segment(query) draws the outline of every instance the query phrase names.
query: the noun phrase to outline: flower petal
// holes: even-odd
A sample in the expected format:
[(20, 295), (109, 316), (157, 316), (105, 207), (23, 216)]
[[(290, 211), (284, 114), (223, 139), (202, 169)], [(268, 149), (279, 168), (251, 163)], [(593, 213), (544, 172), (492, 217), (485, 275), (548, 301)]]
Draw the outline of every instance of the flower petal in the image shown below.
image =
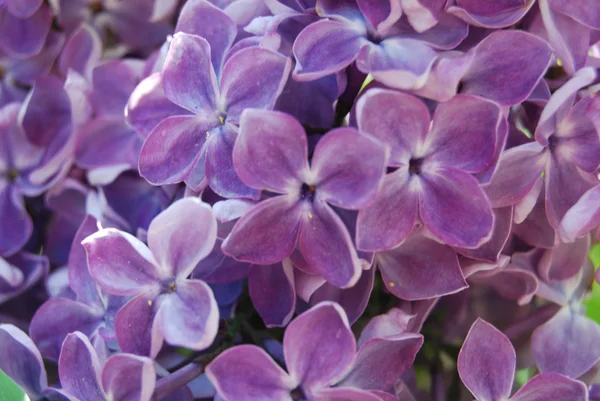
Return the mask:
[(447, 12), (458, 17), (472, 25), (488, 28), (501, 28), (508, 27), (518, 22), (529, 10), (535, 2), (535, 0), (505, 0), (494, 3), (483, 3), (472, 0), (455, 0), (447, 7)]
[(527, 382), (511, 399), (511, 401), (544, 401), (551, 399), (577, 401), (588, 401), (587, 389), (584, 383), (571, 379), (556, 373), (548, 372), (537, 375)]
[(563, 0), (548, 0), (549, 5), (553, 11), (567, 15), (580, 23), (594, 29), (600, 29), (600, 7), (595, 3), (588, 3), (582, 0), (571, 0), (567, 1)]
[(100, 401), (106, 399), (100, 383), (101, 364), (97, 354), (93, 346), (85, 335), (80, 332), (75, 332), (67, 335), (63, 344), (58, 364), (59, 376), (62, 387), (67, 393), (82, 400), (89, 401)]
[(212, 251), (217, 235), (217, 222), (210, 206), (199, 199), (194, 197), (186, 197), (175, 202), (152, 220), (148, 230), (148, 244), (158, 264), (176, 277), (184, 278), (190, 275), (195, 266)]
[(600, 224), (600, 185), (597, 185), (584, 193), (574, 205), (567, 211), (560, 224), (559, 229), (559, 233), (563, 241), (573, 242), (575, 239), (584, 235)]
[(240, 123), (240, 131), (233, 150), (233, 162), (237, 172), (243, 182), (253, 188), (268, 190), (273, 192), (286, 193), (294, 189), (298, 189), (303, 176), (308, 175), (308, 145), (306, 135), (303, 128), (297, 120), (287, 114), (273, 111), (247, 110), (242, 115)]
[(293, 266), (289, 260), (285, 259), (282, 263), (267, 266), (251, 265), (248, 280), (248, 289), (252, 303), (267, 327), (285, 327), (291, 319), (294, 313), (296, 305), (296, 294), (294, 286)]
[(148, 248), (139, 240), (130, 234), (114, 229), (109, 228), (97, 232), (86, 238), (82, 243), (87, 253), (90, 273), (99, 286), (109, 293), (117, 295), (134, 295), (145, 289), (155, 287), (158, 280), (162, 279), (154, 257)]
[(508, 400), (512, 387), (516, 363), (516, 356), (515, 351), (509, 339), (496, 328), (479, 317), (472, 326), (465, 340), (458, 357), (458, 372), (464, 384), (478, 400), (485, 401)]
[(52, 20), (52, 11), (48, 5), (43, 4), (29, 18), (21, 18), (12, 14), (6, 9), (0, 10), (0, 46), (5, 52), (20, 57), (32, 56), (40, 52), (50, 29)]
[(163, 344), (163, 338), (157, 318), (157, 306), (155, 301), (157, 293), (148, 292), (150, 293), (143, 293), (133, 298), (116, 312), (114, 323), (116, 335), (119, 346), (123, 352), (155, 358)]
[(578, 274), (582, 267), (588, 259), (588, 255), (590, 248), (590, 240), (588, 236), (577, 240), (572, 243), (559, 243), (555, 246), (544, 253), (539, 263), (537, 270), (541, 278), (547, 282), (560, 281), (568, 279)]
[(204, 39), (197, 36), (179, 32), (173, 36), (165, 61), (162, 74), (164, 91), (168, 99), (174, 103), (196, 114), (203, 115), (216, 115), (218, 108), (217, 104), (218, 90), (217, 79), (211, 61), (211, 51), (210, 44)]
[(492, 233), (494, 218), (488, 198), (472, 176), (460, 170), (448, 167), (440, 167), (435, 170), (435, 174), (421, 174), (422, 197), (420, 199), (420, 212), (421, 218), (426, 227), (438, 238), (448, 245), (466, 248), (474, 248), (489, 240)]
[(364, 390), (353, 388), (330, 388), (326, 389), (323, 389), (319, 391), (311, 398), (315, 401), (381, 401), (381, 399), (376, 395)]
[(2, 180), (0, 183), (0, 209), (2, 212), (2, 218), (0, 222), (0, 255), (8, 256), (13, 254), (20, 250), (25, 244), (31, 235), (33, 230), (33, 225), (25, 207), (22, 196), (18, 193), (15, 187)]
[(306, 389), (318, 389), (332, 383), (349, 369), (353, 361), (356, 348), (356, 342), (343, 309), (339, 305), (329, 302), (322, 302), (294, 319), (288, 326), (284, 335), (283, 343), (285, 359), (290, 376)]
[(255, 345), (239, 345), (224, 351), (206, 367), (206, 374), (216, 388), (219, 395), (226, 401), (251, 401), (280, 400), (291, 401), (290, 392), (296, 384), (271, 358), (265, 351)]
[(368, 0), (357, 0), (357, 4), (363, 14), (376, 31), (383, 34), (402, 16), (402, 9), (400, 0), (387, 0), (376, 2)]
[(109, 399), (119, 400), (144, 401), (150, 401), (156, 382), (156, 374), (154, 364), (151, 359), (127, 354), (117, 354), (110, 357), (105, 364), (101, 375), (102, 385)]

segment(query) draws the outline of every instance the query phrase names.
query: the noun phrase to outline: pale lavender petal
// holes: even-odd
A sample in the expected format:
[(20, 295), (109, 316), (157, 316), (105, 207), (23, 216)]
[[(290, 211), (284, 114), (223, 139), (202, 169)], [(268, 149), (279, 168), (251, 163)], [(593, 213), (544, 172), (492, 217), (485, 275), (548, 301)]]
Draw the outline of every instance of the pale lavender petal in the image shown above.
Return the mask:
[(449, 247), (438, 243), (421, 235), (413, 235), (397, 248), (376, 254), (376, 262), (382, 275), (384, 284), (391, 293), (402, 299), (409, 300), (427, 299), (458, 292), (467, 286), (458, 262), (457, 254)]
[(294, 319), (287, 327), (283, 341), (285, 360), (291, 377), (306, 389), (318, 389), (334, 382), (344, 374), (349, 368), (354, 359), (356, 348), (356, 343), (345, 314), (339, 305), (329, 302), (322, 302)]
[(469, 248), (474, 248), (489, 240), (492, 232), (494, 218), (489, 200), (475, 179), (470, 175), (458, 169), (447, 167), (438, 167), (433, 175), (429, 173), (420, 175), (422, 196), (419, 203), (421, 219), (427, 228), (438, 238), (450, 246)]
[(0, 255), (8, 256), (17, 252), (27, 241), (31, 235), (33, 230), (33, 224), (25, 208), (24, 202), (21, 194), (19, 194), (14, 185), (9, 185), (6, 180), (0, 180), (0, 207), (3, 217), (0, 222)]
[(297, 243), (303, 211), (297, 199), (283, 195), (274, 197), (259, 203), (238, 220), (230, 235), (226, 238), (222, 245), (223, 252), (239, 260), (259, 264), (273, 264), (282, 260), (291, 254)]
[(330, 283), (341, 288), (351, 287), (359, 280), (362, 266), (357, 254), (351, 237), (341, 218), (325, 203), (316, 199), (311, 207), (302, 207), (302, 224), (298, 242), (300, 250), (307, 263), (322, 277)]
[(235, 22), (224, 12), (209, 2), (204, 0), (192, 0), (185, 3), (179, 15), (175, 32), (182, 32), (199, 36), (205, 39), (210, 46), (211, 52), (211, 61), (218, 76), (226, 54), (233, 43), (237, 33), (237, 28)]
[(244, 109), (248, 108), (259, 109), (271, 109), (275, 104), (277, 98), (281, 93), (288, 78), (291, 67), (291, 60), (276, 52), (267, 49), (256, 47), (252, 47), (238, 51), (229, 58), (224, 66), (220, 83), (221, 94), (227, 116), (227, 121), (232, 123), (237, 124)]
[(471, 328), (465, 340), (458, 357), (458, 372), (464, 384), (478, 400), (485, 401), (508, 400), (512, 387), (516, 363), (516, 356), (515, 351), (509, 339), (492, 325), (481, 319), (477, 319)]
[(567, 211), (562, 220), (559, 227), (559, 233), (563, 241), (573, 242), (575, 239), (584, 235), (600, 224), (600, 185), (597, 185), (584, 193), (578, 201)]
[(89, 270), (93, 278), (105, 291), (117, 295), (133, 295), (150, 288), (156, 288), (159, 280), (163, 278), (155, 260), (151, 252), (140, 240), (128, 233), (109, 228), (97, 232), (86, 238), (82, 243), (87, 253)]
[(194, 168), (205, 153), (207, 138), (211, 135), (209, 131), (219, 123), (216, 117), (184, 116), (173, 116), (164, 120), (155, 127), (142, 146), (139, 162), (140, 175), (154, 185), (176, 183), (188, 178), (193, 172)]
[(384, 314), (372, 317), (362, 331), (357, 345), (360, 347), (369, 340), (377, 338), (383, 338), (400, 335), (408, 331), (409, 324), (415, 315), (412, 315), (401, 309), (394, 307)]
[(142, 293), (129, 301), (116, 313), (114, 323), (115, 331), (119, 346), (123, 352), (144, 356), (155, 357), (158, 353), (163, 343), (163, 338), (157, 318), (157, 306), (155, 300), (157, 293)]
[(93, 69), (101, 58), (102, 52), (102, 42), (96, 31), (89, 25), (85, 24), (77, 28), (66, 43), (58, 61), (58, 67), (63, 76), (67, 76), (69, 69), (76, 71), (85, 78), (90, 78)]
[(28, 18), (21, 18), (12, 14), (6, 9), (0, 9), (0, 47), (9, 54), (13, 54), (19, 57), (25, 57), (34, 55), (40, 52), (44, 44), (47, 35), (51, 27), (52, 15), (52, 11), (48, 5), (44, 4)]
[(295, 386), (294, 382), (271, 358), (265, 351), (255, 345), (241, 345), (229, 349), (223, 352), (206, 367), (206, 374), (216, 388), (218, 393), (226, 401), (238, 401), (291, 400), (289, 393)]
[(287, 259), (278, 264), (266, 266), (254, 265), (251, 266), (248, 279), (248, 289), (253, 305), (265, 323), (266, 327), (283, 327), (287, 325), (291, 319), (294, 313), (296, 304), (296, 295), (294, 285), (293, 264)]
[(175, 291), (164, 296), (160, 303), (160, 307), (156, 317), (160, 322), (164, 340), (171, 345), (180, 346), (196, 350), (202, 350), (208, 348), (212, 343), (217, 333), (219, 316), (217, 304), (210, 287), (201, 280), (186, 280), (181, 282), (177, 282)]
[(496, 133), (502, 117), (499, 108), (495, 103), (473, 96), (459, 94), (449, 101), (438, 106), (435, 111), (431, 131), (427, 138), (427, 153), (426, 160), (443, 166), (447, 166), (473, 173), (482, 171), (489, 167), (493, 161), (496, 139)]
[(100, 383), (101, 363), (93, 346), (85, 335), (80, 332), (75, 332), (68, 335), (63, 344), (58, 364), (59, 376), (62, 387), (67, 393), (83, 401), (100, 401), (106, 399)]
[(156, 382), (156, 374), (154, 364), (152, 360), (148, 358), (125, 354), (118, 354), (110, 357), (105, 364), (101, 376), (102, 385), (104, 390), (110, 399), (119, 400), (142, 401), (150, 401)]
[(592, 320), (573, 311), (568, 307), (563, 307), (554, 317), (536, 329), (532, 335), (532, 353), (541, 372), (556, 372), (572, 378), (577, 378), (592, 368), (600, 359), (600, 350), (596, 345), (600, 339), (600, 326)]
[(329, 132), (318, 143), (314, 151), (311, 163), (311, 172), (315, 177), (317, 189), (317, 198), (322, 199), (331, 204), (342, 208), (355, 210), (363, 207), (373, 200), (378, 189), (380, 181), (384, 174), (389, 153), (382, 143), (351, 128), (339, 128)]
[(298, 121), (287, 114), (273, 111), (249, 110), (242, 114), (240, 125), (240, 131), (233, 150), (233, 162), (237, 172), (243, 182), (253, 188), (275, 192), (286, 193), (293, 189), (297, 190), (303, 178), (308, 175), (308, 142), (304, 130)]
[(376, 395), (364, 390), (352, 388), (331, 388), (327, 389), (323, 389), (317, 392), (313, 398), (314, 401), (381, 401), (381, 399)]
[(190, 275), (195, 266), (212, 251), (217, 235), (217, 222), (210, 206), (199, 199), (194, 197), (186, 197), (171, 204), (168, 208), (153, 219), (148, 229), (148, 245), (158, 264), (170, 274), (176, 277), (185, 278)]
[(573, 380), (556, 373), (548, 372), (537, 375), (526, 383), (517, 392), (510, 400), (513, 401), (545, 401), (551, 399), (577, 401), (588, 401), (587, 389), (584, 383), (579, 381)]
[(218, 110), (217, 102), (218, 92), (217, 78), (211, 62), (211, 51), (210, 44), (204, 39), (198, 36), (181, 33), (176, 34), (172, 39), (162, 72), (163, 86), (167, 98), (174, 103), (196, 114), (205, 115), (215, 115)]
[(416, 180), (411, 180), (407, 167), (405, 166), (383, 178), (381, 186), (373, 202), (358, 212), (356, 241), (358, 249), (366, 251), (374, 251), (394, 248), (404, 241), (412, 231), (417, 219), (419, 195), (418, 187), (411, 184)]
[(363, 37), (363, 33), (355, 29), (347, 22), (331, 20), (321, 20), (308, 26), (299, 34), (294, 43), (293, 52), (297, 62), (293, 74), (295, 79), (303, 81), (313, 80), (340, 71), (352, 63), (358, 55), (360, 48), (368, 43)]
[(472, 25), (488, 28), (501, 28), (508, 27), (516, 23), (523, 18), (535, 2), (535, 0), (504, 0), (500, 2), (490, 3), (485, 3), (469, 0), (454, 0), (447, 8), (447, 12), (460, 18)]

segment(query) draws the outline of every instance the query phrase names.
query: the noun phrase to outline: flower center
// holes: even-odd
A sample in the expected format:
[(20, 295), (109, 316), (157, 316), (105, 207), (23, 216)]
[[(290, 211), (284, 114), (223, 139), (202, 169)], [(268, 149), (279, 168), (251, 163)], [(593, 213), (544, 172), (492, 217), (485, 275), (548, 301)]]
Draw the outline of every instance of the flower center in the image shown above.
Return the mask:
[(12, 183), (13, 182), (19, 177), (19, 172), (18, 170), (14, 168), (10, 168), (9, 170), (4, 173), (5, 177), (8, 181)]
[(162, 282), (162, 289), (163, 293), (172, 293), (176, 292), (177, 286), (174, 278), (172, 278)]
[(224, 125), (226, 121), (227, 117), (227, 114), (223, 112), (219, 112), (218, 114), (218, 118), (221, 125)]
[(311, 201), (311, 203), (314, 199), (316, 191), (316, 186), (314, 185), (302, 184), (300, 195), (301, 199), (305, 199)]
[(550, 150), (552, 152), (556, 150), (559, 141), (558, 139), (555, 135), (551, 135), (548, 139), (548, 147)]
[(95, 0), (90, 3), (88, 7), (92, 13), (98, 13), (102, 11), (103, 11), (104, 8), (101, 0)]
[(292, 400), (297, 401), (308, 401), (308, 400), (305, 394), (301, 388), (302, 387), (298, 387), (296, 388), (290, 392), (290, 397), (291, 395)]
[(412, 175), (417, 175), (421, 174), (422, 169), (423, 159), (421, 158), (418, 158), (414, 159), (410, 159), (409, 164), (409, 173)]
[(0, 64), (0, 79), (3, 79), (6, 75), (6, 69), (2, 66)]

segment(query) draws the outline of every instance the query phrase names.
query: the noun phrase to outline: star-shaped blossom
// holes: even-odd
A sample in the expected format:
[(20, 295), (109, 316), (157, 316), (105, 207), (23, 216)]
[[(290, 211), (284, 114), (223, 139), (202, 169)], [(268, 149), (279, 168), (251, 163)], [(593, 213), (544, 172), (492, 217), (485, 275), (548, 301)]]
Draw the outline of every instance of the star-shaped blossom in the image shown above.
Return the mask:
[(148, 229), (148, 247), (130, 234), (114, 229), (103, 229), (85, 239), (83, 243), (87, 253), (90, 273), (99, 286), (109, 294), (134, 297), (119, 310), (115, 317), (115, 332), (120, 346), (124, 351), (142, 355), (156, 356), (164, 340), (170, 344), (200, 350), (210, 346), (217, 332), (219, 315), (217, 305), (210, 287), (202, 280), (187, 279), (198, 263), (212, 251), (216, 239), (217, 223), (210, 207), (196, 198), (189, 197), (178, 201), (154, 218)]
[(459, 353), (458, 362), (458, 372), (464, 384), (478, 401), (544, 401), (549, 399), (579, 401), (587, 401), (587, 389), (584, 383), (577, 381), (556, 373), (542, 373), (532, 378), (511, 397), (516, 364), (516, 356), (514, 348), (508, 338), (496, 328), (482, 319), (478, 319), (472, 326)]
[(206, 367), (207, 375), (224, 401), (290, 401), (304, 400), (325, 401), (381, 401), (375, 390), (387, 390), (410, 365), (422, 344), (422, 335), (406, 333), (385, 321), (368, 326), (359, 340), (359, 350), (343, 309), (338, 304), (323, 301), (296, 318), (287, 327), (283, 341), (283, 351), (287, 372), (277, 365), (265, 351), (255, 345), (243, 345), (234, 347), (224, 352)]
[(493, 164), (497, 132), (502, 120), (499, 108), (492, 102), (470, 95), (457, 95), (450, 102), (438, 104), (432, 120), (427, 105), (413, 96), (385, 89), (372, 89), (365, 93), (357, 102), (357, 119), (359, 129), (379, 139), (391, 147), (392, 153), (388, 164), (394, 171), (386, 175), (374, 202), (359, 211), (357, 227), (357, 245), (359, 249), (372, 251), (394, 248), (407, 238), (419, 218), (426, 228), (443, 243), (456, 247), (475, 248), (488, 240), (492, 233), (494, 217), (488, 199), (473, 174), (486, 170)]
[(233, 149), (233, 163), (242, 181), (252, 188), (277, 194), (259, 203), (240, 218), (222, 246), (224, 252), (239, 260), (260, 264), (273, 264), (286, 258), (298, 247), (310, 270), (338, 287), (350, 287), (359, 279), (362, 267), (348, 230), (331, 206), (354, 210), (364, 207), (372, 200), (378, 188), (388, 156), (386, 147), (378, 141), (351, 128), (339, 128), (331, 131), (318, 142), (309, 167), (307, 137), (300, 123), (289, 115), (276, 111), (248, 110), (242, 114), (239, 137)]

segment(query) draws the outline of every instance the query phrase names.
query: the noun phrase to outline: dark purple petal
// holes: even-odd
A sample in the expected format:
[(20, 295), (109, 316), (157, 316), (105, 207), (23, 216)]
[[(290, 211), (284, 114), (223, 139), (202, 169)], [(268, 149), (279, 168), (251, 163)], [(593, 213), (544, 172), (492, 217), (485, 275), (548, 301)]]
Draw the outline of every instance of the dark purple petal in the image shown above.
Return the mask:
[(221, 94), (227, 117), (227, 121), (235, 124), (239, 122), (243, 110), (247, 108), (262, 109), (272, 109), (276, 100), (281, 93), (288, 78), (291, 67), (291, 60), (274, 51), (257, 47), (251, 47), (239, 51), (229, 58), (224, 66), (220, 83)]
[(217, 236), (217, 222), (210, 206), (199, 199), (194, 197), (187, 197), (173, 203), (168, 208), (153, 219), (148, 230), (148, 245), (158, 263), (168, 274), (182, 279), (188, 277), (197, 264), (211, 252)]
[(135, 88), (141, 77), (143, 63), (138, 60), (125, 59), (127, 60), (113, 60), (99, 65), (95, 67), (92, 74), (93, 94), (93, 99), (95, 108), (97, 115), (113, 115), (122, 118), (124, 108), (131, 93)]
[(63, 344), (58, 365), (60, 382), (63, 389), (69, 394), (82, 400), (89, 401), (100, 401), (105, 399), (105, 395), (100, 385), (101, 363), (93, 346), (85, 335), (80, 332), (76, 332), (68, 334)]
[(10, 185), (6, 180), (0, 180), (0, 208), (3, 217), (0, 221), (0, 255), (11, 255), (15, 253), (24, 246), (31, 235), (33, 230), (33, 225), (24, 205), (22, 195), (18, 193), (14, 185)]
[(544, 401), (551, 399), (577, 401), (588, 401), (587, 389), (584, 383), (566, 377), (556, 373), (549, 372), (537, 375), (527, 382), (511, 399), (511, 401)]
[(406, 333), (410, 322), (415, 316), (407, 313), (406, 311), (394, 307), (384, 314), (373, 317), (362, 330), (358, 342), (358, 346), (361, 347), (366, 342), (372, 339), (378, 338), (382, 339), (392, 336), (397, 336)]
[(556, 372), (572, 378), (577, 378), (592, 368), (600, 359), (600, 349), (594, 345), (600, 341), (600, 328), (596, 322), (572, 310), (568, 307), (564, 307), (551, 319), (536, 329), (532, 335), (532, 351), (536, 362), (541, 372)]
[(464, 384), (477, 399), (483, 401), (508, 400), (512, 387), (516, 362), (516, 356), (515, 351), (509, 339), (496, 328), (479, 317), (472, 326), (465, 340), (458, 357), (458, 372)]
[(157, 306), (155, 301), (156, 293), (142, 293), (129, 301), (116, 313), (114, 323), (116, 335), (119, 346), (123, 352), (131, 353), (142, 356), (156, 357), (163, 343), (162, 331), (155, 318), (157, 313)]
[(323, 389), (317, 392), (313, 398), (314, 401), (382, 401), (379, 397), (367, 391), (362, 390), (353, 388), (332, 388), (328, 389)]
[(88, 25), (84, 24), (77, 28), (66, 43), (61, 53), (58, 63), (58, 67), (63, 76), (67, 76), (69, 69), (73, 70), (86, 78), (91, 78), (92, 71), (100, 59), (102, 54), (102, 42), (96, 31)]
[(259, 264), (273, 264), (282, 260), (291, 254), (297, 243), (303, 211), (297, 198), (281, 195), (261, 202), (250, 210), (237, 222), (232, 231), (222, 244), (222, 249), (224, 253), (233, 257), (238, 260)]
[(357, 4), (360, 10), (367, 20), (376, 31), (383, 34), (402, 16), (402, 8), (399, 0), (394, 0), (375, 1), (367, 0), (357, 0)]
[(492, 236), (489, 241), (477, 248), (473, 249), (455, 249), (461, 254), (470, 258), (490, 262), (496, 262), (499, 258), (501, 253), (510, 237), (513, 218), (513, 208), (509, 207), (505, 208), (494, 209), (494, 226)]
[(0, 9), (0, 47), (9, 54), (13, 54), (19, 57), (25, 57), (34, 55), (40, 52), (43, 46), (51, 26), (52, 16), (52, 11), (48, 5), (43, 4), (29, 17), (25, 18), (21, 18), (12, 14), (6, 9)]
[(252, 265), (250, 269), (248, 280), (248, 289), (253, 305), (265, 323), (266, 327), (283, 327), (287, 325), (291, 319), (294, 313), (296, 304), (296, 295), (294, 285), (293, 265), (287, 259), (278, 264), (266, 266)]
[(590, 247), (590, 240), (587, 236), (577, 240), (572, 243), (559, 243), (553, 248), (545, 252), (538, 265), (537, 271), (541, 278), (547, 282), (560, 281), (565, 280), (577, 275), (587, 260)]
[(368, 43), (359, 30), (355, 30), (349, 22), (344, 22), (332, 20), (321, 20), (308, 26), (299, 34), (294, 43), (293, 52), (297, 62), (293, 74), (295, 79), (303, 81), (314, 80), (339, 71), (351, 64), (357, 56), (361, 47)]
[(43, 0), (6, 0), (4, 4), (5, 4), (11, 14), (20, 18), (26, 18), (31, 16), (42, 4)]
[(229, 349), (223, 352), (206, 367), (206, 374), (216, 388), (219, 395), (226, 401), (249, 401), (282, 400), (290, 398), (289, 394), (296, 384), (271, 358), (265, 351), (255, 345), (241, 345)]
[(212, 343), (217, 333), (219, 317), (217, 303), (209, 286), (201, 280), (186, 280), (181, 282), (177, 282), (175, 291), (171, 294), (166, 295), (160, 302), (160, 307), (156, 318), (160, 321), (161, 328), (165, 341), (171, 345), (180, 346), (195, 350), (202, 350), (208, 348)]
[(166, 57), (162, 75), (165, 94), (170, 101), (196, 114), (215, 116), (219, 109), (217, 104), (218, 92), (217, 78), (211, 62), (211, 46), (204, 38), (179, 32), (173, 37)]
[(511, 26), (521, 20), (533, 5), (536, 0), (504, 0), (492, 3), (485, 3), (474, 0), (454, 0), (447, 8), (448, 12), (462, 19), (472, 25), (489, 28), (502, 28)]
[(481, 271), (474, 275), (469, 277), (469, 281), (475, 283), (481, 283), (489, 286), (504, 298), (517, 301), (519, 305), (524, 305), (530, 302), (538, 290), (538, 280), (535, 275), (527, 271), (509, 266), (496, 268), (490, 271)]
[(317, 143), (311, 162), (311, 172), (314, 176), (317, 188), (317, 197), (331, 204), (342, 208), (355, 210), (364, 207), (374, 198), (387, 165), (388, 151), (382, 143), (351, 128), (339, 128), (331, 131)]
[(494, 217), (488, 198), (472, 176), (460, 170), (449, 167), (438, 167), (433, 174), (425, 173), (420, 176), (422, 196), (420, 200), (420, 215), (425, 226), (438, 238), (450, 246), (468, 248), (474, 248), (489, 240), (492, 232)]
[(341, 288), (351, 287), (359, 280), (362, 266), (357, 254), (351, 237), (341, 218), (325, 203), (317, 199), (311, 206), (301, 204), (302, 214), (302, 224), (298, 242), (300, 250), (307, 263), (322, 277), (330, 283)]
[(467, 287), (466, 283), (459, 265), (457, 255), (451, 248), (420, 235), (413, 235), (397, 248), (376, 254), (376, 262), (381, 272), (385, 286), (393, 294), (402, 299), (409, 300), (428, 299), (457, 292)]
[(308, 174), (308, 145), (306, 135), (303, 128), (297, 120), (285, 113), (271, 111), (249, 110), (242, 114), (240, 125), (240, 131), (233, 150), (233, 162), (240, 179), (252, 188), (282, 193), (287, 193), (299, 189), (300, 183)]
[(114, 400), (149, 401), (154, 391), (156, 380), (156, 374), (154, 364), (152, 360), (148, 358), (125, 354), (118, 354), (110, 357), (105, 364), (101, 376), (102, 385), (104, 390)]
[(356, 241), (358, 249), (366, 251), (384, 250), (394, 248), (404, 241), (412, 231), (416, 221), (418, 212), (419, 190), (415, 185), (411, 185), (411, 177), (408, 173), (408, 168), (404, 166), (383, 178), (381, 186), (373, 202), (358, 212)]
[(292, 321), (287, 327), (283, 341), (285, 360), (291, 377), (305, 389), (315, 390), (333, 383), (349, 369), (354, 357), (356, 349), (356, 343), (345, 314), (339, 305), (329, 302), (324, 302), (315, 306)]
[(567, 211), (562, 220), (559, 227), (559, 233), (562, 240), (571, 242), (587, 233), (595, 227), (600, 225), (600, 184), (585, 192), (575, 204), (572, 208)]
[(86, 238), (83, 242), (88, 258), (88, 264), (91, 275), (99, 285), (108, 292), (117, 295), (134, 295), (146, 290), (157, 288), (159, 279), (168, 278), (159, 268), (150, 250), (139, 240), (130, 234), (114, 229), (103, 229)]

